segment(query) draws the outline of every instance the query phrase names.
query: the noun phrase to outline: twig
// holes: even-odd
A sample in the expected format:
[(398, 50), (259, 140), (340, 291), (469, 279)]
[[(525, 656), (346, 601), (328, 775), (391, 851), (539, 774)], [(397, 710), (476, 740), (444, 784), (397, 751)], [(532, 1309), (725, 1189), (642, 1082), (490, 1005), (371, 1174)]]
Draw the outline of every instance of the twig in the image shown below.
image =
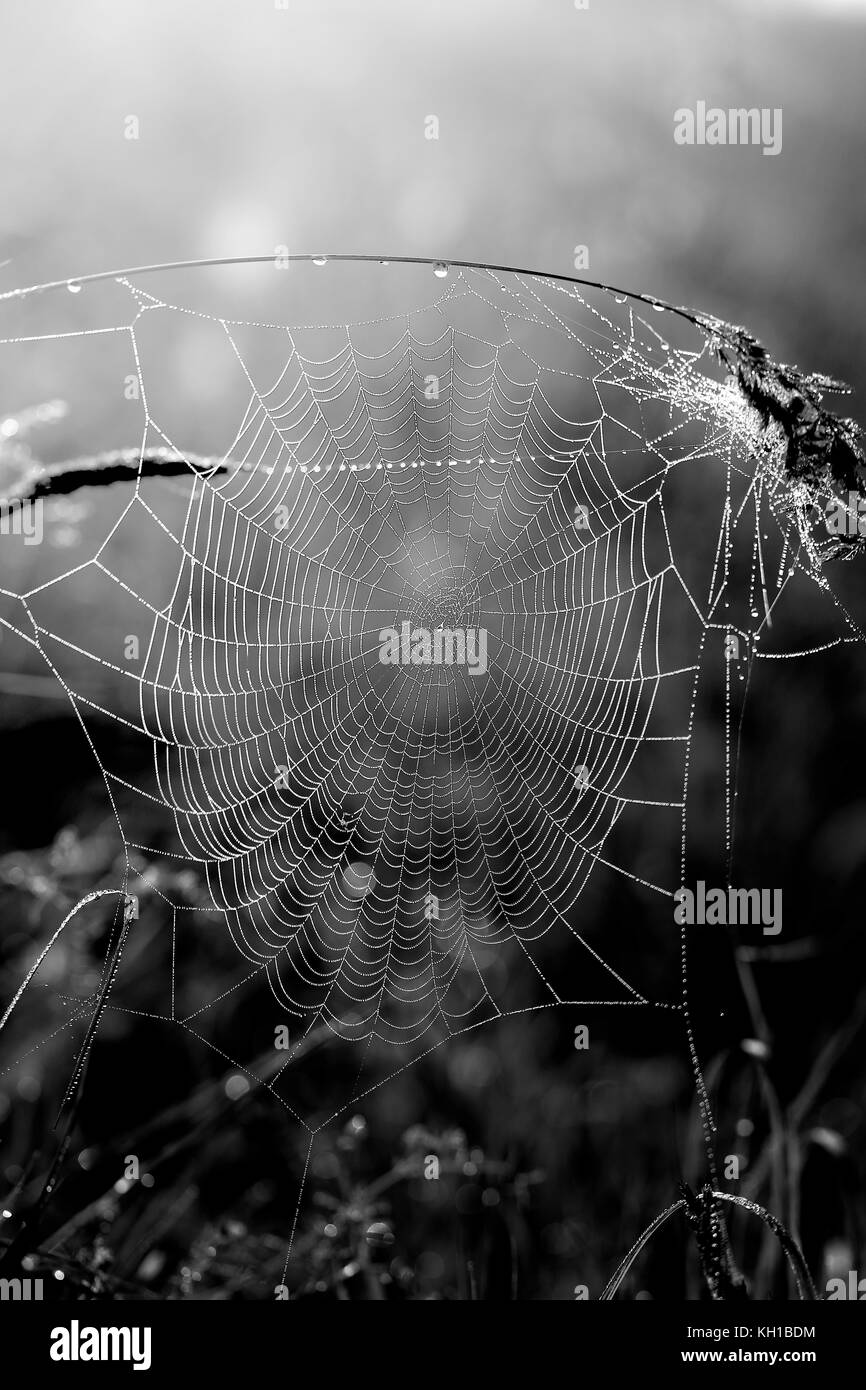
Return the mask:
[(730, 325), (709, 316), (698, 316), (696, 321), (708, 335), (710, 344), (766, 427), (772, 421), (781, 430), (786, 441), (785, 471), (790, 479), (821, 487), (831, 483), (842, 490), (866, 495), (866, 460), (863, 429), (852, 419), (840, 417), (822, 407), (824, 393), (850, 394), (851, 388), (839, 380), (817, 373), (806, 373), (797, 367), (774, 362), (760, 342), (743, 328)]
[(211, 477), (236, 471), (244, 466), (235, 461), (192, 454), (183, 454), (164, 448), (142, 452), (134, 447), (100, 453), (90, 458), (75, 459), (46, 467), (36, 462), (14, 485), (13, 490), (4, 500), (7, 505), (12, 501), (28, 501), (69, 494), (82, 487), (110, 485), (119, 482), (133, 482), (145, 478), (189, 475)]

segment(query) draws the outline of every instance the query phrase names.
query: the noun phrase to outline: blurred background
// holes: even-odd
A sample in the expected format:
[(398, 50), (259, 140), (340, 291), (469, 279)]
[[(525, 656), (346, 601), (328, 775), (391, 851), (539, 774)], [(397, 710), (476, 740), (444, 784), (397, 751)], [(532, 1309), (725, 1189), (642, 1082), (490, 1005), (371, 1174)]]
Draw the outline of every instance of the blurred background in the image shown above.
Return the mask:
[[(2, 18), (0, 290), (147, 263), (201, 257), (325, 251), (479, 260), (584, 275), (744, 323), (780, 359), (840, 376), (856, 389), (849, 412), (866, 421), (866, 287), (862, 276), (865, 4), (616, 0), (416, 5), (378, 3), (110, 3), (10, 5)], [(55, 1296), (272, 1297), (282, 1272), (309, 1140), (287, 1109), (246, 1080), (258, 1063), (257, 1001), (239, 988), (209, 1019), (207, 1038), (154, 1020), (175, 987), (178, 1018), (235, 987), (244, 973), (218, 919), (176, 942), (161, 894), (197, 907), (203, 887), (185, 866), (174, 872), (148, 858), (160, 828), (142, 819), (135, 865), (143, 916), (122, 959), (121, 1006), (89, 1033), (95, 994), (111, 969), (122, 923), (111, 901), (96, 901), (62, 951), (50, 956), (8, 1042), (0, 1086), (0, 1196), (13, 1259), (55, 1281)], [(638, 1233), (687, 1181), (706, 1177), (687, 1050), (675, 1021), (594, 1013), (591, 1065), (574, 1048), (571, 1012), (499, 1024), (422, 1059), (324, 1130), (312, 1154), (287, 1282), (293, 1294), (331, 1298), (571, 1298), (583, 1286), (593, 1299)], [(754, 960), (726, 945), (696, 953), (692, 983), (699, 1048), (719, 1118), (718, 1154), (740, 1157), (739, 1187), (792, 1223), (818, 1282), (864, 1265), (862, 899), (866, 869), (866, 804), (857, 770), (865, 728), (863, 647), (846, 643), (821, 656), (759, 672), (745, 713), (736, 860), (741, 882), (783, 883), (790, 910), (784, 944)], [(0, 813), (0, 999), (8, 1002), (38, 949), (82, 894), (118, 882), (119, 839), (91, 758), (61, 694), (9, 637), (0, 649), (0, 738), (11, 794)], [(84, 410), (36, 429), (27, 445), (44, 460), (138, 443), (138, 418), (95, 370)], [(680, 147), (672, 139), (673, 111), (697, 103), (783, 108), (784, 149)], [(669, 1225), (629, 1276), (626, 1297), (699, 1298), (703, 1281), (685, 1226)], [(322, 1038), (306, 1057), (291, 1101), (319, 1122), (354, 1088), (358, 1056)], [(33, 549), (30, 584), (68, 564), (124, 502), (69, 498), (61, 553)], [(1, 344), (0, 417), (63, 393), (22, 344)], [(848, 633), (828, 595), (806, 585), (786, 611), (779, 649), (799, 650)], [(735, 1252), (756, 1297), (791, 1296), (778, 1253), (749, 1223), (732, 1223)], [(724, 841), (710, 796), (692, 820), (707, 880), (724, 874)], [(48, 297), (0, 312), (0, 337), (53, 331)], [(863, 561), (830, 569), (833, 592), (864, 621)], [(177, 364), (179, 428), (195, 448), (197, 371)], [(625, 888), (596, 901), (599, 934), (635, 913)], [(244, 315), (244, 286), (214, 278), (215, 313)], [(84, 603), (68, 612), (68, 634), (92, 646), (93, 611)], [(723, 711), (721, 683), (704, 711), (708, 767)], [(52, 1127), (79, 1057), (86, 1080), (57, 1132)], [(133, 778), (142, 771), (114, 725), (114, 763)], [(97, 326), (100, 296), (82, 294), (75, 322)], [(669, 980), (648, 940), (641, 976)], [(428, 1156), (439, 1156), (440, 1181), (424, 1177)]]
[[(434, 5), (290, 0), (286, 9), (213, 0), (88, 3), (74, 9), (49, 0), (44, 7), (9, 6), (3, 19), (2, 162), (5, 183), (0, 220), (4, 288), (166, 259), (271, 253), (272, 247), (471, 259), (571, 273), (578, 244), (589, 248), (589, 276), (746, 322), (781, 360), (806, 360), (856, 378), (863, 358), (863, 283), (859, 259), (864, 227), (862, 83), (863, 3), (678, 0), (597, 0), (584, 10), (565, 0), (538, 7), (515, 0), (442, 0)], [(672, 140), (673, 112), (702, 100), (709, 105), (784, 108), (783, 154), (764, 158), (758, 149), (679, 147)], [(139, 139), (124, 138), (128, 116), (139, 118)], [(439, 119), (439, 139), (425, 139), (427, 116)]]

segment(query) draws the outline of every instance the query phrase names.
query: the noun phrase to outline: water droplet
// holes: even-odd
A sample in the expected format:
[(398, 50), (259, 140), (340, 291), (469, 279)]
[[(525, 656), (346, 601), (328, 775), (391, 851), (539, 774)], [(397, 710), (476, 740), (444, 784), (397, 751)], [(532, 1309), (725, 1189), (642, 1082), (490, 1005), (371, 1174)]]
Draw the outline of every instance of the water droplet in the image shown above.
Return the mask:
[(70, 280), (67, 284), (67, 288), (70, 293), (76, 294), (81, 292), (82, 286), (78, 283)]
[(313, 264), (317, 266), (324, 266), (327, 262), (327, 256), (313, 256)]
[(628, 298), (627, 294), (615, 294), (614, 297), (615, 302), (622, 304), (627, 302)]
[(652, 306), (655, 311), (660, 313), (665, 311), (665, 305), (657, 301), (653, 301)]
[(759, 616), (759, 612), (758, 608), (753, 606), (750, 611), (753, 618), (757, 618)]
[(250, 1089), (250, 1084), (246, 1077), (238, 1073), (235, 1073), (228, 1077), (224, 1084), (224, 1091), (227, 1098), (233, 1101), (240, 1100)]
[(379, 261), (379, 264), (384, 267), (388, 266), (391, 263), (387, 260), (383, 259)]
[(438, 262), (433, 266), (434, 275), (440, 278), (445, 278), (448, 274), (448, 268), (446, 264), (442, 262)]
[(366, 1231), (366, 1240), (371, 1249), (379, 1251), (384, 1251), (394, 1244), (395, 1239), (394, 1234), (387, 1222), (378, 1221), (371, 1224)]

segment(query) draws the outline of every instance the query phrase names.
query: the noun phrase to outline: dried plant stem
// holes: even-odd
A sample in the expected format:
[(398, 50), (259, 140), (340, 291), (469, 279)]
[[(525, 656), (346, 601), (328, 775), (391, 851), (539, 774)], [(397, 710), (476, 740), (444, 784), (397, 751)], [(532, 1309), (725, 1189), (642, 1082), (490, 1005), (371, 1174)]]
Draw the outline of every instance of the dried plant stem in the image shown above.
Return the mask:
[[(801, 1301), (818, 1301), (818, 1295), (801, 1250), (782, 1222), (760, 1205), (746, 1198), (717, 1190), (706, 1189), (698, 1198), (705, 1206), (712, 1202), (725, 1202), (741, 1207), (760, 1218), (769, 1228), (779, 1241), (791, 1267)], [(681, 1198), (656, 1216), (630, 1249), (600, 1296), (600, 1301), (611, 1301), (640, 1253), (655, 1233), (671, 1216), (680, 1211), (688, 1211), (689, 1204), (686, 1198)]]

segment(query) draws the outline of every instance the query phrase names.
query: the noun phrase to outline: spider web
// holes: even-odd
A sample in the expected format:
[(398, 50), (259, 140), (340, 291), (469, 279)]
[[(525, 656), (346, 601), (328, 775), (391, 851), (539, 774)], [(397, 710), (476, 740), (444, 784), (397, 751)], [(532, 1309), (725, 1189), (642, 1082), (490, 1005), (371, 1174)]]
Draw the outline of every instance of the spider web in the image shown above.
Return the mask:
[[(93, 407), (93, 387), (125, 380), (141, 446), (121, 457), (133, 480), (99, 494), (99, 539), (77, 563), (4, 590), (3, 622), (48, 666), (71, 702), (99, 766), (122, 840), (126, 875), (116, 893), (126, 901), (95, 1006), (73, 1007), (68, 1025), (86, 1023), (70, 1090), (80, 1076), (136, 919), (129, 900), (142, 861), (196, 869), (206, 900), (192, 907), (150, 877), (172, 914), (171, 978), (161, 1019), (199, 1033), (227, 995), (267, 983), (294, 1045), (259, 1080), (313, 1137), (360, 1096), (369, 1048), (398, 1047), (397, 1071), (454, 1036), (499, 1018), (569, 1004), (668, 1010), (682, 1015), (702, 1090), (688, 1014), (685, 939), (673, 926), (673, 892), (687, 880), (690, 766), (701, 672), (725, 671), (722, 816), (729, 851), (733, 817), (732, 691), (758, 658), (773, 658), (774, 616), (791, 584), (826, 584), (805, 512), (818, 495), (785, 475), (782, 447), (718, 362), (706, 327), (649, 299), (533, 275), (476, 268), (276, 264), (224, 281), (200, 274), (178, 294), (177, 278), (122, 274), (76, 296), (4, 296), (4, 352), (23, 354), (33, 375), (71, 403), (82, 453), (104, 447), (107, 406)], [(175, 1004), (178, 939), (189, 912), (219, 917), (249, 969), (182, 1017)], [(292, 1067), (321, 1028), (358, 1047), (359, 1073), (351, 1097), (306, 1115), (292, 1091)], [(408, 629), (484, 632), (487, 669), (460, 662), (383, 663), (383, 639)], [(613, 936), (598, 931), (598, 899), (624, 883), (640, 911)], [(107, 728), (117, 727), (148, 754), (153, 776), (136, 782), (119, 765)], [(251, 316), (212, 313), (216, 291), (255, 303)], [(664, 851), (648, 856), (637, 830), (652, 816)], [(641, 943), (649, 931), (665, 964), (648, 969)], [(839, 603), (840, 643), (861, 637)], [(137, 839), (143, 811), (162, 827), (157, 838)], [(76, 907), (24, 980), (29, 983)]]

